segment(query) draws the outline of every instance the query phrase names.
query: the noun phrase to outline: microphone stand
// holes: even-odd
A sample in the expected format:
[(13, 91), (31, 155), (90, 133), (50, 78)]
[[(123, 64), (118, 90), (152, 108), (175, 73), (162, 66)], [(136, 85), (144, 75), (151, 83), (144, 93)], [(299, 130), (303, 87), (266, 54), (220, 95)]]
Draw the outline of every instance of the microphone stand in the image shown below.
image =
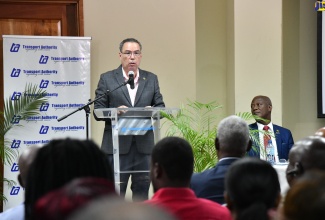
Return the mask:
[(73, 114), (83, 109), (85, 110), (86, 116), (86, 135), (87, 141), (89, 138), (89, 120), (90, 108), (89, 106), (98, 100), (112, 92), (130, 83), (133, 79), (131, 78), (129, 78), (128, 81), (127, 81), (110, 91), (111, 90), (108, 90), (104, 93), (92, 101), (89, 98), (88, 103), (81, 107), (80, 107), (74, 111), (56, 120), (59, 122), (63, 120)]

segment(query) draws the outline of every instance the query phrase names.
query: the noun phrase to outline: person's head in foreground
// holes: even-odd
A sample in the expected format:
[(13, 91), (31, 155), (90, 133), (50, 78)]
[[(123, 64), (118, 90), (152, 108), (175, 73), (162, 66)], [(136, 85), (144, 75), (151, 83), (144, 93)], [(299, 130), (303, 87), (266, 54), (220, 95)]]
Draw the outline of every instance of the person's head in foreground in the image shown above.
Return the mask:
[(257, 158), (247, 157), (234, 162), (228, 170), (225, 181), (225, 198), (228, 208), (230, 209), (235, 220), (269, 220), (275, 213), (281, 199), (281, 195), (280, 186), (277, 173), (270, 163)]
[(324, 209), (325, 205), (325, 175), (324, 171), (316, 170), (312, 170), (304, 173), (290, 189), (287, 193), (282, 210), (283, 220), (321, 220), (325, 219), (325, 213)]
[(114, 196), (110, 197), (101, 198), (88, 204), (85, 208), (81, 209), (72, 215), (68, 220), (132, 220), (175, 220), (177, 219), (166, 211), (158, 207), (154, 207), (144, 203), (129, 202), (119, 197)]
[(91, 201), (105, 196), (112, 195), (116, 195), (117, 196), (113, 182), (106, 180), (108, 179), (93, 177), (86, 177), (82, 178), (77, 178), (60, 188), (56, 190), (51, 191), (43, 196), (37, 200), (35, 207), (35, 220), (65, 220), (74, 212), (83, 208), (87, 204)]
[(25, 219), (27, 220), (34, 219), (34, 205), (39, 198), (51, 191), (59, 188), (76, 178), (85, 177), (94, 177), (103, 178), (113, 182), (113, 173), (106, 156), (94, 142), (90, 140), (82, 140), (66, 138), (67, 139), (59, 139), (53, 140), (39, 149), (37, 154), (29, 170), (26, 186), (25, 195)]
[(286, 171), (286, 175), (288, 183), (292, 187), (297, 179), (302, 176), (304, 172), (309, 171), (307, 170), (317, 169), (325, 171), (325, 138), (321, 136), (309, 136), (302, 139), (296, 142), (292, 148), (289, 153), (289, 163)]
[(194, 165), (194, 158), (192, 148), (190, 144), (185, 140), (181, 138), (177, 137), (166, 137), (158, 142), (155, 146), (152, 152), (151, 159), (151, 178), (154, 191), (155, 192), (161, 188), (168, 187), (189, 187)]

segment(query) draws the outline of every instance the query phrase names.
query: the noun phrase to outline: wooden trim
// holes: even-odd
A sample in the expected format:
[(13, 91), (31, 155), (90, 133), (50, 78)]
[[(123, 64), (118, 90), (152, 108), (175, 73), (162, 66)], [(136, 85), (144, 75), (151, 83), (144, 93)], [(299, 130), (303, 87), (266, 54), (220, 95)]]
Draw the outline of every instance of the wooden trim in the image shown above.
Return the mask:
[[(7, 3), (11, 5), (17, 4), (17, 5), (22, 4), (26, 4), (49, 5), (56, 5), (61, 6), (76, 5), (77, 13), (76, 23), (77, 22), (79, 22), (77, 26), (78, 26), (78, 29), (76, 34), (75, 32), (75, 36), (84, 36), (84, 24), (83, 5), (83, 0), (0, 0), (0, 5), (4, 6)], [(0, 13), (0, 18), (4, 18), (1, 15)]]

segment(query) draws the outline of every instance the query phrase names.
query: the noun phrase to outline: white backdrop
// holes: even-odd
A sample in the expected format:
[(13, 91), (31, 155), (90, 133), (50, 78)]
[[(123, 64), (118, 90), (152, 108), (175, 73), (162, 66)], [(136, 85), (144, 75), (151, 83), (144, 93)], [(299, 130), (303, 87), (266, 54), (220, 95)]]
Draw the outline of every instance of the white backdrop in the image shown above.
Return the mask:
[[(48, 103), (43, 103), (40, 109), (41, 115), (29, 118), (27, 121), (17, 121), (17, 124), (24, 126), (15, 126), (11, 131), (6, 134), (5, 138), (11, 141), (11, 147), (16, 149), (20, 152), (32, 145), (43, 145), (52, 139), (68, 137), (86, 139), (86, 115), (84, 110), (78, 111), (65, 119), (59, 122), (58, 119), (74, 111), (88, 102), (90, 98), (90, 37), (67, 37), (33, 36), (3, 35), (3, 42), (4, 78), (4, 99), (16, 99), (23, 95), (26, 84), (30, 83), (38, 85), (47, 92)], [(17, 180), (19, 169), (16, 161), (12, 164), (6, 165), (4, 169), (4, 174), (7, 179), (15, 180), (18, 183), (12, 187), (4, 186), (4, 193), (9, 201), (3, 205), (5, 210), (23, 202), (24, 194), (24, 190), (19, 184)]]

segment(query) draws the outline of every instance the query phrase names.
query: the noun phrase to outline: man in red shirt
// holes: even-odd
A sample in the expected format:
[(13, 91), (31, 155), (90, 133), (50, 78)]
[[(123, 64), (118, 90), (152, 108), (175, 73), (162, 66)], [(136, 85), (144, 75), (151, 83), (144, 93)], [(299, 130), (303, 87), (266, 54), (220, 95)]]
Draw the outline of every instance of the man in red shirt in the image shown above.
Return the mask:
[(175, 215), (178, 219), (183, 220), (231, 220), (231, 214), (227, 208), (209, 200), (196, 197), (194, 192), (189, 187), (193, 169), (194, 158), (192, 149), (189, 143), (184, 139), (177, 137), (166, 137), (157, 143), (153, 149), (151, 159), (150, 177), (151, 177), (153, 188), (155, 193), (151, 200), (147, 200), (146, 203), (156, 205), (164, 208), (171, 213)]

